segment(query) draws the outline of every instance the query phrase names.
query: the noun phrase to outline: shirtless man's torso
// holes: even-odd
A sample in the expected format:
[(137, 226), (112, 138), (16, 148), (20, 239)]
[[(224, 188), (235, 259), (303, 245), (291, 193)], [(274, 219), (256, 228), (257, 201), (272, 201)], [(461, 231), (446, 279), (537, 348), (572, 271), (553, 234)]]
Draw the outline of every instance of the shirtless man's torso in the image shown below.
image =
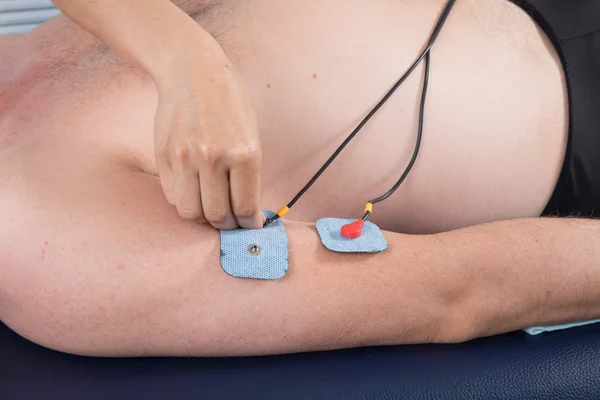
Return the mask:
[[(503, 0), (479, 2), (459, 1), (432, 55), (432, 69), (422, 154), (408, 182), (393, 198), (379, 206), (373, 220), (389, 230), (420, 233), (441, 231), (500, 219), (540, 215), (556, 184), (566, 144), (567, 124), (566, 96), (560, 63), (541, 32), (523, 11)], [(198, 21), (219, 40), (250, 86), (259, 121), (264, 150), (263, 196), (265, 208), (278, 209), (289, 201), (412, 62), (427, 39), (444, 2), (440, 1), (426, 6), (403, 1), (368, 4), (358, 1), (346, 3), (342, 12), (336, 2), (303, 3), (266, 1), (224, 2)], [(18, 181), (51, 181), (58, 170), (57, 160), (72, 166), (68, 180), (74, 187), (93, 183), (79, 172), (88, 163), (107, 166), (142, 163), (147, 171), (154, 171), (153, 119), (157, 101), (153, 84), (100, 45), (88, 47), (88, 35), (61, 18), (25, 40), (29, 46), (2, 52), (9, 60), (2, 75), (2, 180), (2, 191), (32, 196), (17, 189)], [(415, 141), (422, 74), (419, 69), (294, 210), (293, 219), (311, 221), (324, 216), (351, 216), (360, 214), (365, 201), (387, 191), (398, 178), (408, 162)], [(26, 199), (14, 199), (15, 203), (25, 206)], [(83, 147), (75, 151), (64, 143)], [(41, 152), (36, 158), (24, 156)]]

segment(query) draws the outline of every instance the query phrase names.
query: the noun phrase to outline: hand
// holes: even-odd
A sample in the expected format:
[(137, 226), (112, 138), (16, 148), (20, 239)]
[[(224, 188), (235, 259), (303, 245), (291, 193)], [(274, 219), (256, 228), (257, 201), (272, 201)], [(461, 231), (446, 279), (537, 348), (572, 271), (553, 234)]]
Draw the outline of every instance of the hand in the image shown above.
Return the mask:
[(163, 190), (169, 203), (175, 207), (183, 218), (208, 222), (217, 229), (228, 230), (240, 227), (251, 229), (262, 227), (264, 220), (260, 207), (261, 179), (261, 146), (256, 117), (251, 104), (250, 96), (240, 75), (224, 55), (219, 55), (215, 60), (198, 62), (187, 61), (170, 72), (168, 77), (157, 82), (159, 94), (159, 103), (155, 123), (155, 142), (157, 165)]

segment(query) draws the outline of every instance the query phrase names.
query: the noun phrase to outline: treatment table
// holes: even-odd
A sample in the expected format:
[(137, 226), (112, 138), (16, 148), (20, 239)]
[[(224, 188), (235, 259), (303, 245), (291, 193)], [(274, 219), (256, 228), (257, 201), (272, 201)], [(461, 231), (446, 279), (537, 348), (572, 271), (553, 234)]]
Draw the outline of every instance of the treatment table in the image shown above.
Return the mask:
[(101, 359), (69, 356), (45, 349), (23, 339), (0, 323), (0, 400), (41, 399), (149, 400), (154, 399), (325, 399), (387, 400), (398, 399), (505, 399), (583, 399), (600, 400), (600, 324), (534, 336), (520, 332), (454, 345), (430, 345), (369, 348), (330, 352), (251, 358), (199, 359)]

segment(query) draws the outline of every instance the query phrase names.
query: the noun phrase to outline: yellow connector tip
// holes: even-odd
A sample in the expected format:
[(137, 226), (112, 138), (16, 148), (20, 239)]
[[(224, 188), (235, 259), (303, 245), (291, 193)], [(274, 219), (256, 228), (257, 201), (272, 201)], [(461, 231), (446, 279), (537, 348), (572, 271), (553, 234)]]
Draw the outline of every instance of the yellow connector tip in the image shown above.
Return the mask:
[(276, 213), (281, 218), (283, 218), (290, 210), (290, 208), (286, 206), (287, 207), (284, 207)]

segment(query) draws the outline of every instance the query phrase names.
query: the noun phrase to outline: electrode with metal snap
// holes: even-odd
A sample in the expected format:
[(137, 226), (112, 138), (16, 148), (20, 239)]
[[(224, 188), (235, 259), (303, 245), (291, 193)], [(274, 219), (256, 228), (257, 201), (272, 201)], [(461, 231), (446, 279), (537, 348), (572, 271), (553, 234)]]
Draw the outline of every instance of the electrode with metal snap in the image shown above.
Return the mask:
[[(247, 229), (239, 229), (231, 231), (221, 231), (220, 259), (223, 270), (231, 276), (238, 278), (269, 280), (277, 280), (282, 278), (288, 273), (288, 239), (283, 221), (279, 220), (262, 229), (251, 230)], [(266, 211), (264, 213), (267, 218), (272, 217), (274, 213)]]
[(249, 253), (254, 256), (257, 256), (261, 254), (262, 250), (260, 246), (256, 244), (251, 244), (248, 249)]

